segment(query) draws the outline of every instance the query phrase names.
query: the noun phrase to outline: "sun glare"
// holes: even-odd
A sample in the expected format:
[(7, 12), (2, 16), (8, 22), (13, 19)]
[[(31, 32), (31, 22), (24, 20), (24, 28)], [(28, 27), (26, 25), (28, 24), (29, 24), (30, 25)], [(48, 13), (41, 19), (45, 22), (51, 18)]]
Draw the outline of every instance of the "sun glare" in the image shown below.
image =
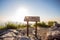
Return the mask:
[(23, 21), (25, 16), (29, 15), (28, 10), (27, 8), (21, 7), (17, 9), (16, 12), (14, 21), (22, 22)]

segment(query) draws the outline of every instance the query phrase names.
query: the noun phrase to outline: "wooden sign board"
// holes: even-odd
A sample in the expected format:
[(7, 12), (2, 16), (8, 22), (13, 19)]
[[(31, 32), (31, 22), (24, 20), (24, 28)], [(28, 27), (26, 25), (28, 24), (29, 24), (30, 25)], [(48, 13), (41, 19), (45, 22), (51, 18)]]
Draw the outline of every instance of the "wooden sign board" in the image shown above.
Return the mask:
[(36, 22), (40, 21), (40, 17), (38, 16), (25, 16), (24, 21), (33, 21), (31, 22), (35, 21), (33, 22), (38, 21)]

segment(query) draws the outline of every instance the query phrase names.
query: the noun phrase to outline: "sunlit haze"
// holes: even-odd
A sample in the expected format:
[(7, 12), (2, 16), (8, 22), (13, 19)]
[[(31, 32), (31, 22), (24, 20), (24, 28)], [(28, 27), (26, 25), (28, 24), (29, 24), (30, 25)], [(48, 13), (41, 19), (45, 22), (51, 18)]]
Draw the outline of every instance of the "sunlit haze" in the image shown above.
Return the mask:
[(44, 22), (51, 20), (57, 21), (60, 22), (60, 1), (58, 0), (0, 0), (0, 22), (5, 22), (9, 21), (18, 22), (24, 22), (24, 17), (27, 16), (40, 16), (40, 20), (42, 21), (46, 21)]
[(14, 14), (13, 21), (19, 21), (17, 22), (24, 21), (24, 17), (28, 15), (29, 15), (29, 10), (27, 8), (23, 7), (20, 7), (16, 9), (16, 13)]

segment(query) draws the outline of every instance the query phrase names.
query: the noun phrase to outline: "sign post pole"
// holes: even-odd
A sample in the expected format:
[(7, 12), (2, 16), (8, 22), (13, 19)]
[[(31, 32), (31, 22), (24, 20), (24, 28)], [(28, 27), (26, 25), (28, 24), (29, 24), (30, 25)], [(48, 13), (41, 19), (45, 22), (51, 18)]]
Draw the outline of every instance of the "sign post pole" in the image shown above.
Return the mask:
[(35, 32), (35, 37), (37, 37), (37, 21), (36, 21)]
[(27, 20), (27, 36), (29, 36), (29, 22)]

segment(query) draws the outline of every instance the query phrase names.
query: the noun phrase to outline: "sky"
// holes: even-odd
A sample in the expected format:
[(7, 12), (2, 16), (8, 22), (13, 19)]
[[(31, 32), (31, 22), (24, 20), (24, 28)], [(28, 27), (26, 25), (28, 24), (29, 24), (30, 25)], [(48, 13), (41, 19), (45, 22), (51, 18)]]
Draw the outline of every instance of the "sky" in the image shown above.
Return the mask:
[(24, 17), (27, 16), (40, 16), (40, 19), (41, 21), (54, 20), (60, 21), (60, 0), (0, 0), (0, 22), (1, 22), (9, 21), (20, 22), (24, 21)]

